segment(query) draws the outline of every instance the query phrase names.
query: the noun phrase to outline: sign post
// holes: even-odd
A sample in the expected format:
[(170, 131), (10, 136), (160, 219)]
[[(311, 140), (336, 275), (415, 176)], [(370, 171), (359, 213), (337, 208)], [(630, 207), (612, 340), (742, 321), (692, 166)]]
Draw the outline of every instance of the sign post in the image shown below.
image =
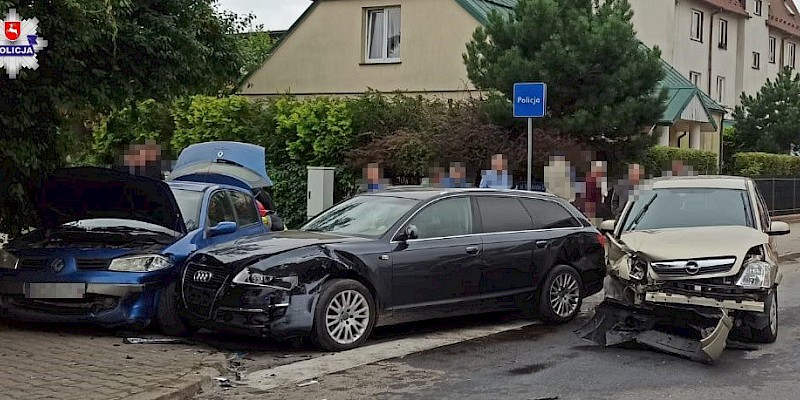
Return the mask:
[(518, 118), (523, 117), (528, 119), (528, 146), (527, 150), (528, 154), (527, 161), (527, 190), (531, 190), (532, 186), (532, 122), (533, 118), (543, 118), (546, 113), (546, 83), (515, 83), (513, 89), (513, 116)]

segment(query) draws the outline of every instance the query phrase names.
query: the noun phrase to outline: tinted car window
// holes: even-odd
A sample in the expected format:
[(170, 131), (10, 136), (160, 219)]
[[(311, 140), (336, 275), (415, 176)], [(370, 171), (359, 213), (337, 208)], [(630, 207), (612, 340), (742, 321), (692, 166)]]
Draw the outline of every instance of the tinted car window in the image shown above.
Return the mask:
[(522, 202), (526, 210), (533, 216), (536, 229), (550, 229), (578, 227), (582, 225), (578, 221), (564, 206), (552, 201), (524, 198), (523, 197)]
[(753, 224), (747, 210), (751, 207), (745, 190), (709, 188), (670, 188), (668, 189), (658, 189), (642, 193), (625, 218), (624, 230), (639, 230), (695, 227), (728, 226), (745, 226), (752, 227)]
[(533, 227), (533, 223), (530, 217), (518, 199), (513, 197), (487, 196), (478, 196), (477, 200), (480, 211), (483, 232), (502, 232), (531, 230)]
[(236, 214), (236, 221), (238, 226), (245, 226), (259, 222), (260, 222), (260, 217), (256, 208), (253, 198), (250, 197), (240, 192), (234, 191), (229, 191)]
[(762, 227), (765, 231), (770, 228), (770, 218), (766, 204), (759, 190), (754, 185), (754, 189), (756, 192), (758, 200), (758, 209), (759, 217), (761, 220)]
[(209, 227), (212, 227), (223, 221), (236, 222), (234, 213), (227, 195), (225, 191), (218, 191), (213, 193), (209, 201), (208, 213)]
[(473, 233), (473, 227), (471, 203), (469, 198), (465, 197), (457, 197), (438, 201), (427, 206), (414, 216), (409, 224), (416, 225), (419, 239), (464, 235)]

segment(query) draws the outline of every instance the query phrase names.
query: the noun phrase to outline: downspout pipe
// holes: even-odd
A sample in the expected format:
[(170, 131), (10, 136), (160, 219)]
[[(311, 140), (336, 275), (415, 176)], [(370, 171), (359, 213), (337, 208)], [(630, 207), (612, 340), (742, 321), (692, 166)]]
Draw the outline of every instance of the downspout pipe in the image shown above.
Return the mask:
[(708, 66), (707, 70), (708, 76), (708, 80), (707, 94), (713, 98), (712, 91), (712, 80), (713, 42), (714, 34), (713, 36), (714, 28), (714, 16), (722, 12), (721, 8), (714, 11), (710, 14), (710, 29), (709, 33), (708, 54)]

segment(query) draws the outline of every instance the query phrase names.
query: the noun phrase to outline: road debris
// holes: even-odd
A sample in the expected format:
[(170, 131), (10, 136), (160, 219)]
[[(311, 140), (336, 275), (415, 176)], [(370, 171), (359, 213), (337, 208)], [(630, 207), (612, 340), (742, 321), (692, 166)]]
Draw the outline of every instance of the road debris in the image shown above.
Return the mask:
[(126, 344), (191, 344), (191, 342), (186, 339), (180, 338), (147, 338), (129, 337), (122, 340)]
[(297, 384), (297, 387), (302, 387), (318, 384), (318, 381), (316, 380), (311, 380), (306, 382)]

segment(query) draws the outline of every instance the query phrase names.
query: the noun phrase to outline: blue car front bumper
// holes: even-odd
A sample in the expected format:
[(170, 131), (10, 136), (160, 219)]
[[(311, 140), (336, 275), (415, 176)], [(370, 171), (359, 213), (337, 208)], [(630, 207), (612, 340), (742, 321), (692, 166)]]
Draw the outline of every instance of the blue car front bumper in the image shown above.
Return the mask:
[[(32, 298), (30, 284), (19, 282), (0, 282), (0, 308), (9, 316), (15, 319), (39, 322), (88, 322), (108, 327), (121, 326), (144, 326), (153, 319), (160, 294), (164, 291), (162, 285), (139, 284), (83, 283), (83, 295), (72, 298)], [(73, 290), (76, 284), (66, 283), (64, 287)], [(56, 290), (60, 286), (53, 286)]]

